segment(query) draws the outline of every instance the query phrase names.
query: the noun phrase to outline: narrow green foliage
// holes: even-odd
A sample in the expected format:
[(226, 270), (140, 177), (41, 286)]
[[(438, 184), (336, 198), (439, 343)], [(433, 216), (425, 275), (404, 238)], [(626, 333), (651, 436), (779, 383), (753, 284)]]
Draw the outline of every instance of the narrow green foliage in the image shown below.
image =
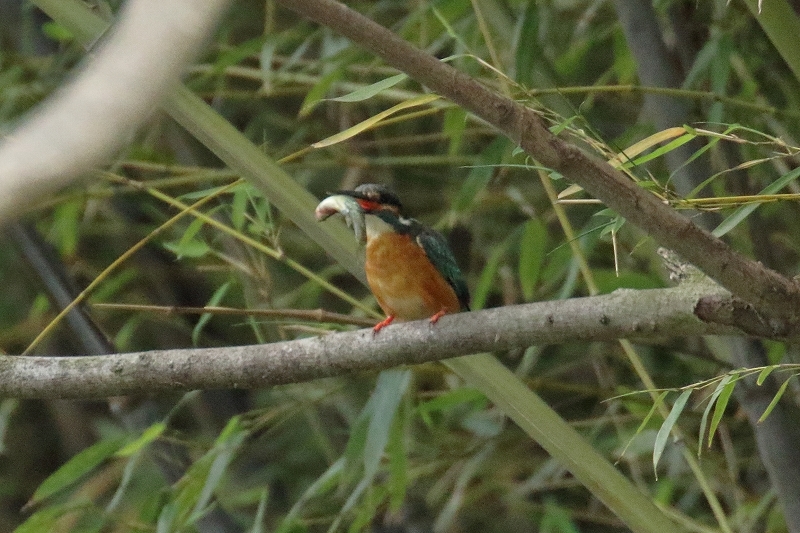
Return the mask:
[(243, 229), (246, 218), (247, 207), (252, 191), (251, 187), (241, 187), (234, 191), (231, 203), (231, 222), (234, 228), (241, 231)]
[(656, 436), (653, 452), (653, 467), (656, 478), (658, 478), (657, 467), (673, 428), (684, 408), (692, 392), (690, 388), (681, 393), (675, 402), (669, 414), (660, 428)]
[(333, 101), (347, 103), (358, 102), (366, 100), (375, 96), (381, 92), (394, 86), (409, 78), (406, 74), (398, 74), (390, 77), (354, 91), (345, 95), (330, 99)]
[(265, 518), (269, 492), (267, 490), (263, 490), (258, 506), (256, 514), (254, 519), (253, 526), (250, 530), (250, 533), (266, 533), (266, 529), (264, 527)]
[(129, 457), (134, 454), (137, 453), (161, 436), (166, 429), (166, 423), (162, 422), (157, 422), (144, 430), (138, 438), (133, 441), (128, 443), (114, 454), (118, 457)]
[(398, 512), (405, 501), (410, 481), (409, 476), (409, 465), (407, 454), (405, 429), (407, 409), (401, 407), (394, 419), (386, 450), (389, 461), (389, 478), (388, 482), (389, 498), (389, 507), (391, 511)]
[(784, 381), (775, 395), (761, 416), (759, 417), (758, 422), (759, 423), (763, 422), (769, 415), (773, 410), (778, 403), (785, 392), (789, 383), (790, 377)]
[(443, 125), (443, 133), (449, 138), (448, 155), (454, 155), (460, 153), (466, 124), (467, 114), (462, 108), (454, 107), (445, 109)]
[(345, 458), (343, 457), (334, 462), (326, 471), (309, 486), (297, 500), (282, 521), (276, 530), (276, 533), (287, 533), (293, 530), (298, 520), (299, 515), (305, 505), (312, 499), (316, 497), (321, 497), (328, 494), (334, 490), (342, 477), (342, 473), (346, 466)]
[(539, 530), (540, 533), (581, 533), (571, 518), (571, 512), (558, 504), (553, 499), (548, 499), (545, 503), (545, 511), (540, 523)]
[(470, 405), (473, 409), (483, 409), (487, 406), (488, 402), (485, 395), (478, 390), (472, 387), (459, 387), (441, 394), (430, 400), (421, 402), (417, 406), (417, 412), (425, 424), (429, 427), (435, 427), (436, 423), (432, 416), (436, 413), (441, 413), (456, 408), (463, 408)]
[(72, 485), (118, 451), (124, 445), (124, 438), (118, 438), (104, 439), (85, 449), (74, 456), (46, 479), (36, 490), (26, 506), (35, 505)]
[(655, 399), (651, 407), (636, 430), (633, 437), (631, 437), (620, 454), (620, 457), (624, 456), (628, 448), (636, 436), (642, 432), (650, 421), (657, 410), (669, 393), (669, 391), (662, 391)]
[(181, 527), (193, 523), (200, 518), (208, 511), (214, 493), (223, 478), (228, 466), (249, 433), (242, 428), (238, 417), (233, 417), (228, 423), (216, 440), (212, 448), (192, 464), (176, 487), (176, 492), (172, 501), (163, 508), (159, 520), (159, 527), (174, 524)]
[(520, 243), (519, 252), (519, 278), (524, 300), (533, 300), (547, 249), (547, 232), (543, 224), (537, 219), (532, 219), (525, 224)]
[(472, 291), (472, 298), (471, 309), (476, 310), (484, 308), (494, 283), (494, 279), (501, 265), (512, 242), (510, 238), (494, 248), (490, 255), (480, 275), (478, 282)]
[(56, 526), (58, 521), (64, 516), (70, 513), (77, 512), (85, 512), (89, 504), (83, 503), (65, 503), (67, 504), (53, 505), (49, 506), (36, 512), (29, 517), (19, 526), (14, 531), (14, 533), (41, 533), (57, 530)]
[[(753, 203), (741, 206), (723, 220), (712, 232), (716, 237), (722, 237), (744, 220), (748, 216), (759, 207), (760, 203)], [(782, 176), (761, 190), (758, 194), (760, 195), (773, 194), (777, 193), (782, 189), (800, 177), (800, 168), (796, 168)]]
[(720, 393), (715, 405), (714, 412), (709, 428), (708, 445), (710, 448), (712, 441), (714, 433), (715, 434), (727, 406), (730, 397), (736, 384), (737, 379), (733, 379), (724, 386)]
[(633, 160), (627, 162), (622, 165), (622, 168), (634, 168), (642, 165), (652, 160), (663, 157), (663, 155), (692, 140), (696, 137), (694, 134), (686, 133), (666, 144), (657, 148), (652, 151)]
[(702, 416), (698, 438), (698, 457), (701, 453), (703, 448), (703, 441), (705, 434), (709, 416), (712, 408), (724, 388), (734, 377), (732, 374), (727, 374), (720, 380), (711, 396)]
[[(192, 331), (192, 339), (193, 345), (197, 346), (200, 340), (200, 336), (204, 328), (214, 315), (211, 313), (205, 313), (201, 315)], [(214, 293), (207, 303), (206, 306), (217, 306), (222, 302), (232, 285), (231, 280), (222, 284)]]
[(205, 224), (202, 219), (196, 218), (190, 222), (186, 229), (177, 243), (169, 242), (164, 243), (164, 247), (173, 252), (178, 260), (185, 258), (199, 258), (208, 254), (211, 250), (208, 244), (197, 236)]
[[(730, 35), (728, 32), (719, 32), (717, 52), (714, 54), (710, 69), (711, 87), (715, 95), (727, 95), (731, 70), (731, 57), (734, 52), (734, 44)], [(715, 102), (712, 106), (708, 114), (708, 121), (714, 123), (721, 123), (724, 119), (724, 109), (721, 102)]]
[(388, 370), (380, 373), (373, 396), (374, 402), (374, 407), (367, 432), (363, 458), (365, 471), (365, 477), (373, 478), (377, 472), (387, 444), (395, 415), (401, 400), (410, 382), (411, 376), (410, 370)]
[(462, 213), (468, 210), (472, 205), (477, 195), (484, 190), (494, 174), (494, 168), (485, 165), (493, 165), (499, 163), (502, 159), (503, 153), (507, 150), (509, 143), (507, 139), (503, 137), (499, 137), (481, 152), (478, 162), (470, 171), (452, 205), (452, 209), (457, 213)]
[(524, 86), (531, 86), (533, 83), (534, 66), (542, 54), (541, 48), (538, 44), (539, 40), (540, 19), (539, 14), (540, 7), (537, 1), (529, 0), (526, 5), (518, 36), (518, 43), (516, 49), (515, 65), (516, 81)]
[(345, 72), (343, 67), (338, 66), (327, 73), (308, 91), (298, 113), (300, 118), (308, 116), (323, 100), (334, 84), (344, 77)]
[(779, 365), (772, 365), (766, 367), (762, 369), (757, 378), (756, 383), (759, 386), (761, 386), (767, 378)]
[(78, 241), (80, 233), (79, 229), (79, 225), (83, 210), (83, 201), (71, 201), (62, 204), (56, 208), (54, 215), (54, 220), (53, 231), (55, 240), (58, 244), (59, 252), (64, 256), (70, 257), (76, 253)]

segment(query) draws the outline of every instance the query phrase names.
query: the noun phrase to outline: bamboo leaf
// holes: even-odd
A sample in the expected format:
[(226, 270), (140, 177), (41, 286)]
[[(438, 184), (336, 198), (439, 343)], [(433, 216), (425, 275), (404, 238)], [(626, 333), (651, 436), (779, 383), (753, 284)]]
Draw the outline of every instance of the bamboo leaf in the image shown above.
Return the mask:
[(640, 424), (632, 437), (628, 441), (620, 454), (620, 458), (624, 456), (628, 448), (633, 441), (635, 437), (641, 433), (648, 423), (669, 392), (670, 391), (662, 391), (655, 399), (649, 411)]
[(630, 530), (637, 533), (659, 533), (678, 530), (676, 524), (657, 508), (649, 497), (645, 496), (603, 456), (596, 451), (592, 446), (537, 395), (533, 392), (507, 368), (490, 354), (477, 354), (447, 360), (445, 364), (459, 374), (469, 384), (480, 387), (481, 391), (540, 445), (566, 468), (570, 470), (581, 483), (591, 488), (592, 493), (613, 510), (625, 523)]
[(66, 488), (88, 473), (108, 458), (115, 454), (123, 445), (125, 439), (115, 438), (100, 441), (78, 453), (42, 482), (26, 505), (26, 507), (34, 505)]
[(710, 447), (715, 433), (727, 406), (728, 401), (735, 386), (736, 379), (731, 379), (722, 389), (716, 402), (714, 412), (709, 430), (708, 441), (708, 446)]
[(405, 74), (399, 74), (390, 77), (354, 91), (345, 95), (330, 99), (333, 101), (349, 103), (363, 101), (373, 97), (382, 91), (391, 88), (409, 77)]
[[(198, 320), (192, 332), (192, 341), (194, 345), (198, 345), (200, 335), (203, 329), (213, 315), (212, 313), (204, 313)], [(231, 282), (229, 281), (221, 285), (214, 293), (206, 305), (210, 307), (217, 306), (224, 298), (231, 286)]]
[(772, 365), (766, 367), (762, 369), (757, 378), (756, 385), (761, 386), (767, 378), (772, 372), (772, 371), (776, 369), (778, 365)]
[(519, 278), (524, 300), (531, 301), (534, 297), (537, 283), (541, 272), (541, 268), (546, 254), (547, 234), (544, 225), (537, 219), (531, 219), (525, 225), (520, 242), (519, 261)]
[(700, 455), (703, 447), (703, 440), (708, 421), (708, 417), (717, 399), (726, 385), (734, 378), (734, 374), (728, 374), (723, 377), (717, 385), (711, 396), (702, 416), (698, 438), (698, 456)]
[[(752, 203), (740, 207), (722, 221), (712, 232), (716, 237), (721, 237), (734, 228), (748, 216), (759, 207), (760, 203)], [(800, 167), (784, 175), (760, 191), (757, 195), (762, 195), (773, 194), (778, 192), (790, 183), (800, 177)]]
[(692, 392), (692, 388), (683, 391), (674, 404), (669, 414), (660, 428), (656, 436), (653, 453), (653, 467), (657, 479), (658, 476), (657, 469), (658, 463), (664, 451), (669, 436), (676, 422), (684, 408)]
[(767, 418), (772, 411), (778, 403), (785, 392), (789, 383), (790, 378), (785, 380), (759, 419), (757, 423), (760, 423)]
[(337, 134), (312, 144), (312, 148), (321, 148), (331, 146), (342, 142), (349, 139), (374, 127), (388, 117), (400, 111), (414, 107), (422, 106), (441, 98), (437, 95), (433, 94), (426, 94), (400, 103), (361, 122)]
[(683, 135), (688, 135), (686, 129), (682, 127), (673, 127), (659, 132), (648, 137), (632, 145), (624, 150), (619, 154), (607, 161), (612, 167), (619, 168), (629, 163), (633, 158), (656, 145)]
[(162, 435), (166, 428), (166, 423), (162, 422), (158, 422), (145, 429), (137, 439), (127, 444), (114, 454), (118, 457), (128, 457), (142, 449)]

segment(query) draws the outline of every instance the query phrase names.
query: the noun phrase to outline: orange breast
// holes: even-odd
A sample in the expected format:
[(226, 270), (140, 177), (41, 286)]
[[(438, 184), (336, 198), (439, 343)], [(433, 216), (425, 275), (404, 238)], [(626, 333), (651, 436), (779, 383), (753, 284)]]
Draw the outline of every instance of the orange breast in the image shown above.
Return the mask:
[(369, 240), (366, 249), (365, 269), (368, 282), (379, 304), (387, 316), (393, 315), (397, 321), (410, 321), (429, 317), (443, 310), (448, 313), (460, 312), (460, 304), (453, 289), (430, 262), (424, 252), (410, 236), (391, 233), (384, 233)]

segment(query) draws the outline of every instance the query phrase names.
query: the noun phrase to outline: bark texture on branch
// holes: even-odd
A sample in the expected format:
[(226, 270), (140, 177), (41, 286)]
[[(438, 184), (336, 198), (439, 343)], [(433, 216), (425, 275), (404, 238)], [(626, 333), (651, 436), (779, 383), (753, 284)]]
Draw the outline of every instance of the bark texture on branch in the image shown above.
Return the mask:
[(700, 295), (686, 286), (668, 289), (620, 290), (608, 295), (512, 306), (445, 316), (434, 326), (426, 320), (389, 326), (376, 335), (369, 329), (264, 345), (199, 349), (185, 349), (99, 356), (69, 357), (0, 356), (0, 395), (22, 398), (53, 398), (100, 397), (169, 390), (232, 388), (256, 388), (410, 364), (418, 364), (478, 352), (497, 351), (539, 344), (554, 344), (577, 340), (590, 341), (610, 341), (621, 338), (659, 339), (708, 334), (741, 334), (737, 329), (711, 322), (703, 322), (693, 314)]

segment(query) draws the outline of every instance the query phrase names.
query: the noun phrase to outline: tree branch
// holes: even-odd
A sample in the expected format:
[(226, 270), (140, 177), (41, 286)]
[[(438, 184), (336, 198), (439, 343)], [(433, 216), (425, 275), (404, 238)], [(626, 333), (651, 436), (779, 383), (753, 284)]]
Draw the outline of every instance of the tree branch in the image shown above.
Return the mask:
[[(129, 0), (117, 25), (98, 53), (87, 62), (79, 76), (39, 107), (18, 127), (0, 143), (0, 221), (6, 221), (21, 213), (30, 203), (67, 184), (91, 168), (106, 163), (148, 118), (211, 33), (230, 0), (212, 0), (201, 2), (186, 0)], [(41, 0), (41, 7), (52, 15), (74, 19), (71, 3), (58, 0)], [(88, 26), (84, 17), (74, 23), (80, 28), (76, 36), (83, 43), (93, 42), (101, 30), (94, 19)]]
[(800, 322), (800, 287), (791, 280), (736, 252), (721, 240), (700, 228), (605, 162), (552, 135), (535, 111), (493, 92), (472, 78), (414, 46), (385, 28), (335, 0), (277, 0), (284, 6), (340, 33), (439, 94), (448, 98), (499, 129), (539, 162), (567, 177), (646, 232), (662, 245), (675, 251), (741, 299), (752, 304), (762, 313), (772, 318), (770, 326), (776, 335), (791, 335)]
[(22, 398), (55, 398), (100, 397), (169, 390), (228, 388), (252, 388), (303, 381), (355, 372), (381, 369), (404, 364), (416, 364), (484, 351), (495, 351), (538, 344), (555, 344), (571, 341), (609, 341), (621, 338), (650, 339), (711, 334), (742, 335), (740, 330), (718, 323), (701, 321), (693, 312), (703, 294), (715, 293), (711, 284), (687, 284), (676, 288), (644, 290), (619, 290), (607, 295), (528, 304), (445, 316), (433, 327), (426, 320), (388, 327), (375, 336), (369, 329), (264, 345), (178, 350), (63, 358), (58, 357), (10, 356), (0, 357), (0, 395)]

